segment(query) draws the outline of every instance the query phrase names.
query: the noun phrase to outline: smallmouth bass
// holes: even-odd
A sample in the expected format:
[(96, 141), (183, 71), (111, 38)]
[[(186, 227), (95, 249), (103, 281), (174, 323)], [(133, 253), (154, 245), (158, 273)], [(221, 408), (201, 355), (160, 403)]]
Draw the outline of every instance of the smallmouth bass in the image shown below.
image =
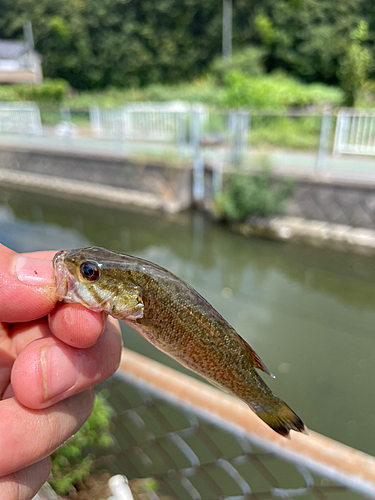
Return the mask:
[(272, 375), (252, 348), (196, 290), (162, 267), (142, 259), (96, 247), (75, 250), (58, 252), (53, 258), (53, 262), (58, 298), (70, 302), (77, 302), (94, 311), (103, 311), (128, 324), (156, 347), (183, 365), (206, 379), (213, 384), (244, 401), (263, 421), (279, 434), (288, 437), (290, 430), (305, 432), (304, 423), (283, 401), (273, 394), (256, 370)]

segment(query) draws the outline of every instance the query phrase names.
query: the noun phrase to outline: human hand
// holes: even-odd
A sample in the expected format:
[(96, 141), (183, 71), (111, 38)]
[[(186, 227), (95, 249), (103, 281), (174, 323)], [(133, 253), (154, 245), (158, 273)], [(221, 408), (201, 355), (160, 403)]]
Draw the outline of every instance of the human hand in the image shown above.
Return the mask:
[(29, 500), (34, 496), (49, 475), (51, 453), (63, 443), (81, 427), (91, 412), (94, 395), (90, 388), (109, 377), (119, 366), (122, 342), (118, 322), (99, 313), (92, 312), (78, 304), (57, 304), (52, 264), (53, 252), (40, 252), (23, 257), (0, 244), (0, 498), (10, 500)]

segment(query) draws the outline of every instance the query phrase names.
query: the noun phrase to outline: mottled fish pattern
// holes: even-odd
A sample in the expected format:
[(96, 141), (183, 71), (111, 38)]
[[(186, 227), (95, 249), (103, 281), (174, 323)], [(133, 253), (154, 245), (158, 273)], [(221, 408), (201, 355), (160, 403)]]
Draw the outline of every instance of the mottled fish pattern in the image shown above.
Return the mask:
[(186, 283), (162, 267), (142, 259), (96, 247), (57, 252), (53, 260), (58, 295), (60, 300), (80, 303), (93, 311), (103, 311), (127, 323), (156, 347), (182, 364), (220, 388), (244, 401), (264, 422), (281, 435), (287, 436), (290, 430), (303, 432), (305, 428), (303, 422), (282, 400), (275, 396), (257, 372), (257, 368), (272, 376), (259, 357), (249, 345), (199, 293)]

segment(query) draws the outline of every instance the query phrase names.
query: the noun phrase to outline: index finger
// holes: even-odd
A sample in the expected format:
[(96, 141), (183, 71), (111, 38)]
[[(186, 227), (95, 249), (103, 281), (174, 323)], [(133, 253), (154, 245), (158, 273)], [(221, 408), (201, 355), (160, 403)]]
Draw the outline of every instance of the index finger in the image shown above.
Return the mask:
[(57, 301), (52, 261), (53, 252), (43, 252), (42, 256), (47, 258), (35, 258), (21, 255), (0, 244), (0, 321), (9, 323), (18, 322), (32, 321), (47, 315), (52, 311)]

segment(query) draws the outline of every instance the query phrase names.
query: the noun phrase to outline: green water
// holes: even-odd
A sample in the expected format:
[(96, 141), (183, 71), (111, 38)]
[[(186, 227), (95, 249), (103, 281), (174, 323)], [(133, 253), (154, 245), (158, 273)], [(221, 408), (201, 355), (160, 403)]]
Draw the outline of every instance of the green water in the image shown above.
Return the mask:
[[(18, 251), (71, 248), (94, 244), (140, 256), (166, 267), (192, 285), (213, 304), (259, 354), (267, 366), (278, 377), (274, 381), (267, 377), (267, 381), (277, 395), (285, 399), (310, 428), (368, 453), (375, 454), (375, 438), (373, 430), (375, 407), (375, 262), (372, 258), (343, 254), (307, 247), (243, 237), (229, 232), (226, 228), (211, 222), (198, 213), (185, 213), (174, 216), (142, 213), (55, 199), (43, 196), (0, 190), (0, 242)], [(155, 349), (128, 327), (124, 326), (125, 346), (181, 370), (177, 364)]]

